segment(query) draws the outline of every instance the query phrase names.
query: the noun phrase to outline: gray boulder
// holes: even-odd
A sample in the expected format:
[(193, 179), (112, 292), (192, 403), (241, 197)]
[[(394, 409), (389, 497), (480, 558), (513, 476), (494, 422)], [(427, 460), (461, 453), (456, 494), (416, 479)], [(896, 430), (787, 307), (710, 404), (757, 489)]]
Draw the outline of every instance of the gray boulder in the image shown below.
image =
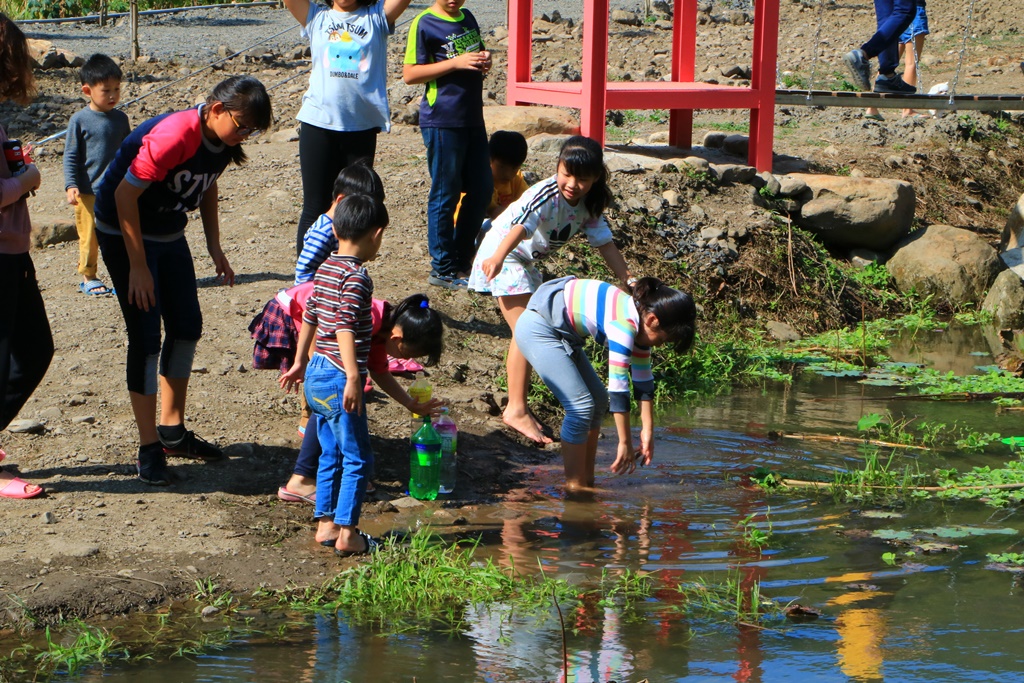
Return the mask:
[(826, 244), (842, 249), (865, 248), (877, 251), (885, 251), (908, 234), (914, 217), (915, 193), (911, 185), (903, 181), (887, 179), (855, 178), (808, 174), (799, 176), (811, 190), (811, 198), (802, 206), (800, 214), (796, 219), (798, 225), (813, 232)]
[(995, 250), (978, 235), (970, 231), (945, 225), (932, 225), (911, 235), (898, 244), (895, 252), (886, 265), (901, 292), (913, 290), (922, 296), (933, 295), (935, 304), (946, 303), (954, 306), (979, 303), (1004, 266)]
[(1010, 270), (1005, 270), (998, 275), (992, 285), (982, 305), (982, 310), (992, 314), (994, 323), (1002, 329), (1024, 329), (1024, 283), (1018, 275)]

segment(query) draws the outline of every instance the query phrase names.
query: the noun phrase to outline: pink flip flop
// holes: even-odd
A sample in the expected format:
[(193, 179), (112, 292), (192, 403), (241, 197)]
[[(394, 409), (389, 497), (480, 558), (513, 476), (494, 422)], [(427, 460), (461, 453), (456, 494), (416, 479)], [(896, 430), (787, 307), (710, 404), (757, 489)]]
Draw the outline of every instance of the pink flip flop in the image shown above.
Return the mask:
[(286, 502), (304, 502), (315, 505), (316, 501), (316, 496), (315, 492), (307, 497), (291, 491), (284, 487), (280, 487), (277, 493), (279, 499)]
[(44, 493), (44, 489), (40, 486), (36, 492), (29, 493), (27, 489), (32, 484), (20, 478), (16, 477), (8, 481), (0, 490), (0, 497), (15, 499), (28, 499), (36, 497)]
[(388, 356), (389, 366), (389, 371), (393, 374), (407, 372), (418, 372), (424, 369), (422, 365), (414, 360), (408, 359), (401, 359)]

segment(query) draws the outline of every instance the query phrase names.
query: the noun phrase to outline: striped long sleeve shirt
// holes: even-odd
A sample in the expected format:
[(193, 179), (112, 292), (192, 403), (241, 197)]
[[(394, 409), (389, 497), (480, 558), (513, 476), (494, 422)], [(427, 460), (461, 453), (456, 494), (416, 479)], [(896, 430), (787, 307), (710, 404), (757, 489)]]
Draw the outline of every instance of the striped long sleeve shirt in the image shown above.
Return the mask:
[(313, 280), (317, 270), (320, 266), (338, 246), (338, 242), (333, 230), (333, 221), (331, 216), (325, 213), (320, 216), (308, 229), (303, 238), (303, 244), (301, 252), (297, 260), (295, 271), (295, 285), (299, 285)]
[(325, 356), (329, 362), (344, 373), (344, 369), (337, 337), (337, 332), (352, 332), (355, 337), (356, 353), (360, 375), (365, 378), (370, 351), (373, 325), (371, 309), (373, 285), (367, 271), (362, 265), (362, 261), (354, 257), (332, 254), (320, 267), (314, 280), (314, 292), (307, 302), (307, 309), (303, 316), (303, 324), (316, 325), (315, 352)]
[(580, 337), (590, 336), (608, 348), (609, 377), (608, 382), (610, 412), (630, 412), (629, 382), (631, 377), (637, 400), (651, 400), (654, 394), (654, 385), (649, 348), (634, 343), (640, 324), (640, 317), (633, 300), (627, 293), (608, 283), (596, 280), (574, 279), (565, 284), (564, 297), (568, 322)]

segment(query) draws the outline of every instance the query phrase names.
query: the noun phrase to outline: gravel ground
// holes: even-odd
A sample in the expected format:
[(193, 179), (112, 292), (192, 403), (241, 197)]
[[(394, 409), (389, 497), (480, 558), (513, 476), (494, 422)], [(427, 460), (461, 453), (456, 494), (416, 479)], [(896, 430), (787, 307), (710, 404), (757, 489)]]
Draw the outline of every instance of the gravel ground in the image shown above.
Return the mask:
[[(238, 7), (226, 6), (222, 9), (199, 10), (172, 14), (140, 16), (140, 47), (142, 54), (151, 55), (163, 60), (174, 58), (215, 58), (219, 45), (226, 45), (234, 51), (242, 50), (269, 38), (262, 46), (272, 50), (283, 51), (304, 43), (299, 32), (299, 26), (287, 10), (267, 7)], [(22, 25), (28, 37), (48, 40), (83, 57), (96, 52), (127, 58), (130, 50), (129, 21), (120, 17), (102, 28), (95, 22), (30, 23)], [(506, 24), (507, 3), (493, 0), (474, 0), (467, 5), (484, 29)], [(534, 10), (537, 15), (557, 9), (563, 17), (578, 19), (582, 11), (582, 3), (567, 6), (554, 0), (536, 0)], [(414, 2), (400, 20), (395, 36), (404, 42), (410, 21), (429, 3)], [(613, 2), (613, 8), (638, 9), (638, 2)], [(195, 40), (198, 33), (202, 40)]]

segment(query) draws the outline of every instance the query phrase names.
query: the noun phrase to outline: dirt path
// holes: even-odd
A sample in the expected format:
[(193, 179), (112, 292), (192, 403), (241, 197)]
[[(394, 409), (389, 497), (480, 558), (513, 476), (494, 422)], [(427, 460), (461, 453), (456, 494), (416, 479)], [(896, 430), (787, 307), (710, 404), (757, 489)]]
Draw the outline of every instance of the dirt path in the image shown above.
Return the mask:
[[(251, 343), (245, 328), (264, 303), (291, 280), (295, 223), (301, 200), (295, 142), (271, 142), (267, 137), (247, 147), (252, 161), (226, 173), (220, 181), (223, 245), (240, 280), (232, 289), (216, 285), (198, 224), (188, 232), (196, 259), (205, 325), (190, 389), (189, 422), (201, 435), (226, 447), (230, 458), (218, 464), (172, 463), (183, 480), (169, 489), (148, 488), (135, 478), (133, 462), (137, 442), (123, 381), (124, 343), (123, 324), (114, 299), (88, 298), (76, 291), (77, 244), (67, 243), (33, 253), (58, 348), (49, 373), (21, 416), (45, 423), (42, 435), (3, 434), (0, 441), (22, 473), (49, 490), (45, 499), (3, 503), (4, 524), (0, 526), (0, 572), (7, 622), (124, 612), (188, 593), (196, 579), (212, 576), (234, 591), (319, 582), (343, 565), (312, 542), (310, 508), (280, 503), (273, 494), (289, 475), (298, 443), (295, 431), (297, 402), (277, 391), (272, 372), (250, 371)], [(493, 412), (503, 354), (510, 336), (490, 298), (432, 290), (428, 293), (447, 321), (447, 354), (432, 374), (438, 393), (452, 401), (463, 457), (457, 502), (399, 511), (389, 502), (404, 492), (408, 416), (396, 404), (380, 398), (369, 405), (381, 492), (366, 508), (366, 527), (374, 532), (405, 528), (426, 519), (443, 526), (472, 516), (475, 505), (508, 497), (528, 499), (528, 469), (552, 456), (509, 439)], [(825, 169), (855, 164), (871, 175), (906, 176), (923, 188), (929, 173), (940, 173), (926, 161), (894, 166), (889, 157), (947, 153), (957, 141), (955, 120), (866, 125), (854, 111), (780, 111), (777, 149)], [(429, 184), (419, 130), (398, 124), (380, 143), (377, 166), (385, 180), (392, 223), (373, 273), (378, 295), (392, 300), (426, 288), (425, 198)], [(918, 214), (995, 232), (1020, 188), (1004, 180), (1021, 174), (1019, 126), (1004, 136), (998, 151), (1011, 165), (987, 170), (985, 144), (958, 151), (958, 160), (985, 183), (985, 206), (969, 212), (955, 188), (945, 196), (925, 194)], [(980, 13), (978, 49), (972, 48), (966, 82), (984, 92), (1019, 91), (1022, 79), (1015, 65), (1024, 55), (1018, 36), (1024, 13), (1000, 6), (999, 15)], [(78, 107), (76, 76), (70, 69), (40, 75), (41, 99), (26, 112), (0, 106), (0, 118), (13, 134), (32, 141), (58, 129)], [(691, 189), (674, 173), (648, 177), (616, 176), (619, 198), (659, 196), (663, 185), (675, 183), (691, 204), (719, 220), (754, 224), (760, 219), (747, 202), (748, 188)], [(129, 112), (134, 123), (162, 111), (191, 105), (226, 73), (251, 72), (273, 86), (306, 68), (305, 62), (280, 53), (272, 61), (236, 62), (171, 90)], [(616, 27), (611, 67), (616, 74), (663, 70), (669, 30)], [(62, 192), (59, 143), (39, 155), (45, 185), (29, 205), (36, 222), (72, 218)], [(700, 42), (701, 68), (729, 66), (747, 59), (749, 27), (716, 24)], [(815, 8), (785, 2), (782, 69), (806, 64)], [(868, 5), (830, 5), (825, 36), (832, 59), (847, 48), (848, 35), (866, 35), (874, 20)], [(160, 60), (133, 71), (125, 94), (128, 99), (201, 62)], [(306, 81), (302, 76), (272, 92), (280, 129), (291, 128)], [(562, 38), (538, 44), (538, 61), (555, 71), (578, 58), (578, 43)], [(160, 21), (182, 43), (215, 48), (223, 40), (198, 19), (190, 34), (170, 19)], [(609, 133), (612, 140), (624, 142), (665, 128), (655, 117), (634, 116)], [(114, 38), (92, 27), (60, 27), (60, 32), (110, 52), (119, 50)], [(698, 118), (698, 134), (743, 123), (737, 114), (704, 111)], [(633, 261), (655, 263), (666, 246), (658, 241), (625, 255)], [(958, 4), (934, 2), (933, 27), (952, 24)], [(554, 170), (548, 155), (530, 159), (528, 169), (543, 177)], [(949, 75), (953, 56), (944, 53), (932, 66), (935, 79)], [(626, 213), (611, 214), (620, 235), (630, 230)], [(503, 84), (496, 78), (489, 85), (497, 102), (503, 101)], [(229, 44), (237, 50), (246, 39), (234, 32)], [(954, 40), (945, 27), (934, 43)]]

